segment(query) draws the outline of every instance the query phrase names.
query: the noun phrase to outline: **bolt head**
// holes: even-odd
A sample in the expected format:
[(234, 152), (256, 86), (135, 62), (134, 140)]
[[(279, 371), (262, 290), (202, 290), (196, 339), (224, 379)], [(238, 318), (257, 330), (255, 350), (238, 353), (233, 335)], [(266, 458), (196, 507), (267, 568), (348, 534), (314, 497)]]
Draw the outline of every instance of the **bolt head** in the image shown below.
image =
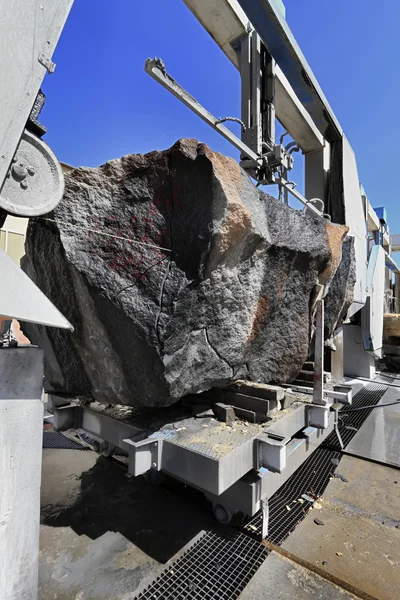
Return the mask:
[(27, 167), (27, 171), (30, 176), (36, 175), (35, 174), (35, 170), (32, 166), (28, 166), (30, 167)]
[(18, 159), (17, 155), (16, 157), (15, 155), (12, 160), (13, 163), (16, 163)]
[(153, 466), (154, 468), (158, 466), (157, 465), (156, 462), (153, 462), (152, 464), (152, 468)]
[(27, 175), (27, 171), (22, 162), (18, 164), (13, 165), (11, 170), (14, 177), (17, 181), (21, 181), (25, 179)]
[(26, 180), (24, 180), (20, 182), (20, 185), (22, 189), (26, 189), (28, 188), (28, 184)]

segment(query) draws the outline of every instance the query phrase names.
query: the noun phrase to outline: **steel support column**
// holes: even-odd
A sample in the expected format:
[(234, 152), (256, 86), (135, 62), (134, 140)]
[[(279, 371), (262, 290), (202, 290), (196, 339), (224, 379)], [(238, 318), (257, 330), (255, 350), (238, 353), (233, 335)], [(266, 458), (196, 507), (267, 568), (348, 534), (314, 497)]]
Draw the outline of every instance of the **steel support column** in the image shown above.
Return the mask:
[(342, 383), (344, 380), (344, 365), (343, 342), (343, 327), (340, 327), (335, 333), (333, 340), (336, 350), (331, 352), (331, 372), (333, 383)]
[(314, 359), (314, 369), (313, 402), (315, 404), (324, 405), (324, 386), (323, 382), (324, 366), (324, 300), (319, 300), (317, 304), (316, 321), (316, 328), (314, 338), (315, 342)]

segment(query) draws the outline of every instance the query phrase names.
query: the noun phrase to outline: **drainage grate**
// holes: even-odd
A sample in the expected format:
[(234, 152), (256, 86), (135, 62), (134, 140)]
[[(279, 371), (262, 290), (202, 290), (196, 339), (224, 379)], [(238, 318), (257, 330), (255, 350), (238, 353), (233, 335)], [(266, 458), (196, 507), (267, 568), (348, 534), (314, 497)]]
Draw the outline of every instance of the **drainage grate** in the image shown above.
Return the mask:
[[(346, 408), (339, 412), (339, 431), (345, 447), (350, 442), (373, 409), (360, 410), (353, 412), (345, 412)], [(355, 395), (352, 404), (349, 409), (378, 404), (378, 403), (388, 388), (386, 386), (373, 383), (368, 385)], [(336, 433), (332, 432), (327, 438), (324, 445), (336, 450), (340, 450), (340, 445)]]
[(43, 434), (43, 443), (42, 447), (48, 449), (64, 449), (85, 450), (88, 448), (78, 443), (63, 435), (62, 433), (50, 431), (44, 431)]
[[(304, 494), (316, 499), (322, 495), (341, 457), (340, 453), (329, 449), (319, 447), (313, 453), (303, 464), (269, 500), (269, 534), (267, 539), (277, 545), (281, 544), (304, 518), (313, 503), (300, 497)], [(244, 526), (244, 530), (260, 537), (262, 522), (261, 513), (259, 512)]]
[(209, 600), (218, 598), (220, 600), (236, 599), (248, 583), (267, 556), (269, 551), (258, 542), (239, 532), (234, 532), (228, 537), (216, 531), (208, 531), (181, 557), (169, 567), (145, 590), (137, 596), (137, 600), (181, 600), (185, 599), (198, 600)]

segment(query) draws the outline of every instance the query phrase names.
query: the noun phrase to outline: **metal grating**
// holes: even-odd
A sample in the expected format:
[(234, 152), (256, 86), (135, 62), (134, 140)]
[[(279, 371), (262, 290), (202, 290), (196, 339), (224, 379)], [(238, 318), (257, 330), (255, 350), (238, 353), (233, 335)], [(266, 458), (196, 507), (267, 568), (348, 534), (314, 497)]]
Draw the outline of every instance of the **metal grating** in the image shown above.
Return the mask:
[[(339, 430), (344, 446), (347, 446), (351, 440), (358, 431), (366, 419), (373, 409), (360, 410), (353, 412), (346, 412), (346, 408), (339, 412)], [(363, 406), (376, 405), (387, 390), (386, 386), (373, 383), (368, 385), (355, 395), (352, 404), (348, 409), (357, 408), (362, 408)], [(339, 451), (340, 447), (339, 441), (335, 432), (332, 432), (327, 438), (324, 445)]]
[(143, 591), (137, 596), (137, 600), (181, 600), (185, 599), (198, 600), (232, 600), (236, 599), (253, 576), (268, 554), (268, 550), (258, 542), (239, 532), (234, 532), (228, 537), (216, 531), (207, 531), (200, 539)]
[[(313, 453), (303, 464), (269, 500), (269, 534), (267, 539), (277, 545), (281, 544), (304, 518), (313, 502), (305, 500), (301, 496), (306, 494), (315, 500), (321, 496), (334, 472), (341, 456), (339, 452), (319, 447)], [(261, 535), (262, 518), (260, 511), (245, 525), (244, 530), (258, 536)]]
[(377, 383), (387, 383), (391, 384), (396, 382), (396, 379), (398, 382), (398, 379), (396, 377), (380, 374), (376, 376), (374, 380)]
[(82, 450), (86, 450), (86, 447), (78, 443), (63, 435), (62, 433), (50, 431), (44, 431), (43, 434), (43, 443), (42, 447), (45, 449), (65, 449)]

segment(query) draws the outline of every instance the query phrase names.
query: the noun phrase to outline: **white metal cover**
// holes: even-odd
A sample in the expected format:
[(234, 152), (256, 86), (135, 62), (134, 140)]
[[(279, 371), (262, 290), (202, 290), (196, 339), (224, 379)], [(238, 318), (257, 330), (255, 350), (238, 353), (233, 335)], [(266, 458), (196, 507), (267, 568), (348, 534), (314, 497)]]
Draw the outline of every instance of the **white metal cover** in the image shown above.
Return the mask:
[(14, 262), (4, 251), (0, 249), (0, 279), (2, 286), (0, 297), (0, 315), (4, 317), (15, 318), (19, 320), (37, 323), (45, 325), (73, 330), (72, 326), (60, 312), (30, 279)]
[(368, 301), (363, 310), (367, 314), (363, 314), (362, 323), (363, 328), (364, 348), (368, 351), (374, 352), (377, 357), (381, 356), (383, 332), (384, 299), (385, 283), (385, 270), (386, 254), (382, 246), (378, 245), (374, 245), (371, 251), (368, 265), (367, 276)]
[(354, 292), (354, 301), (349, 310), (348, 316), (350, 316), (359, 310), (366, 303), (367, 253), (367, 230), (366, 217), (361, 194), (356, 160), (355, 155), (347, 139), (343, 136), (343, 188), (345, 211), (345, 222), (350, 228), (350, 234), (355, 236), (356, 282)]

